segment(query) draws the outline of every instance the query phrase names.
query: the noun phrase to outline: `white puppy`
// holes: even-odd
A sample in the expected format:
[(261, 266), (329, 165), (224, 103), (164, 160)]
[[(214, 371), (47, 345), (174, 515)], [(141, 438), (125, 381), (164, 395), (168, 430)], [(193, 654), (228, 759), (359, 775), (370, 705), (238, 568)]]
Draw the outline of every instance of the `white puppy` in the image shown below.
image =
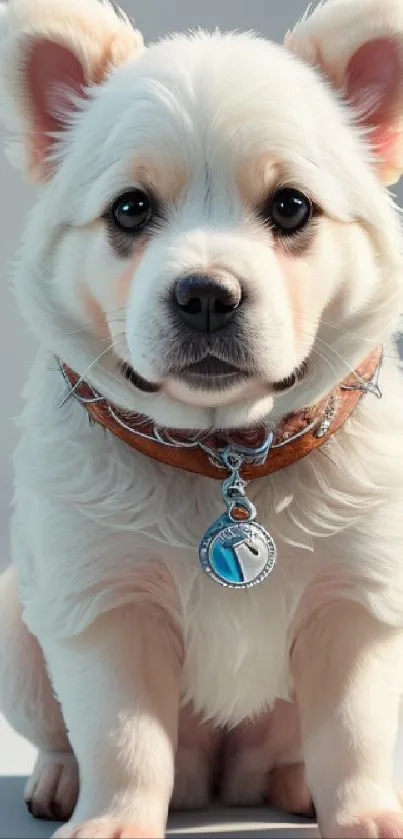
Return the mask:
[[(401, 308), (402, 253), (397, 213), (386, 189), (403, 171), (403, 6), (400, 0), (328, 0), (302, 21), (280, 47), (251, 35), (175, 36), (146, 49), (126, 17), (98, 0), (11, 0), (0, 19), (0, 75), (5, 121), (16, 135), (26, 172), (41, 190), (26, 232), (14, 279), (20, 307), (41, 345), (25, 393), (21, 443), (17, 450), (12, 569), (0, 581), (1, 708), (13, 725), (41, 750), (26, 796), (35, 816), (72, 818), (59, 837), (163, 837), (170, 798), (177, 807), (205, 804), (215, 783), (227, 802), (247, 803), (263, 799), (297, 812), (309, 812), (312, 797), (323, 837), (403, 837), (403, 818), (391, 771), (403, 671), (403, 387), (391, 339)], [(230, 512), (207, 536), (199, 559), (198, 543), (226, 506)], [(252, 480), (245, 489), (235, 467)], [(256, 439), (267, 446), (258, 461)], [(377, 389), (381, 344), (383, 361)]]

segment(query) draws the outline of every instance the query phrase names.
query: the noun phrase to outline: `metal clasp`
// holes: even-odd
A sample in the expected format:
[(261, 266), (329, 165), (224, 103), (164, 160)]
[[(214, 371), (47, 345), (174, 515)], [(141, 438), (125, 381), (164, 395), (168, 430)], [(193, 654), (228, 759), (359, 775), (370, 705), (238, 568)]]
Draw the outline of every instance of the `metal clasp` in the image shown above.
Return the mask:
[(222, 482), (222, 496), (227, 509), (227, 513), (230, 520), (234, 522), (248, 522), (256, 519), (256, 509), (252, 502), (247, 498), (245, 490), (248, 483), (241, 477), (240, 472), (245, 459), (243, 455), (229, 446), (220, 455), (223, 466), (230, 472), (229, 476)]

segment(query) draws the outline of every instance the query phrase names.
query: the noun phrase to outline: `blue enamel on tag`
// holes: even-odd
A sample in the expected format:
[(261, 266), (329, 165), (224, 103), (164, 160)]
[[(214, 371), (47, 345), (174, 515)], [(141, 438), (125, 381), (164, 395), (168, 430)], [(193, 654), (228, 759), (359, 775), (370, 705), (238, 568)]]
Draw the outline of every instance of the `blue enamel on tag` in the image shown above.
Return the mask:
[(232, 521), (228, 514), (223, 514), (207, 531), (200, 544), (200, 561), (206, 573), (223, 586), (233, 588), (250, 588), (261, 582), (270, 574), (274, 567), (276, 559), (276, 549), (274, 541), (269, 533), (259, 524), (253, 521), (243, 522)]

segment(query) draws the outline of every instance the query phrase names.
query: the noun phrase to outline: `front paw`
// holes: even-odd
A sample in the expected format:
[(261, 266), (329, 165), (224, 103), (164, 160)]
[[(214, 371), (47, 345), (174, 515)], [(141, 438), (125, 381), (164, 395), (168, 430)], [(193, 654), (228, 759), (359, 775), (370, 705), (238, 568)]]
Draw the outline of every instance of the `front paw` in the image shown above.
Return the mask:
[(315, 818), (315, 810), (310, 791), (307, 783), (305, 766), (301, 763), (297, 764), (293, 764), (280, 766), (272, 770), (269, 774), (268, 799), (271, 806), (278, 810), (296, 815), (305, 816), (311, 818)]
[(175, 779), (174, 789), (170, 804), (170, 811), (175, 812), (204, 809), (209, 805), (211, 782), (211, 769), (209, 757), (199, 750), (179, 748), (176, 756)]
[(79, 786), (78, 769), (77, 762), (72, 752), (59, 753), (52, 753), (40, 752), (37, 759), (33, 772), (25, 787), (24, 797), (29, 812), (36, 818), (63, 821), (71, 817), (77, 802)]
[(369, 813), (358, 816), (348, 821), (343, 820), (343, 824), (334, 824), (327, 829), (323, 830), (322, 835), (323, 839), (403, 839), (403, 812), (383, 811), (381, 812)]
[(146, 828), (142, 827), (138, 822), (122, 821), (117, 821), (104, 818), (100, 819), (93, 819), (83, 822), (74, 824), (70, 823), (58, 829), (53, 835), (52, 839), (163, 839), (164, 832), (151, 832)]

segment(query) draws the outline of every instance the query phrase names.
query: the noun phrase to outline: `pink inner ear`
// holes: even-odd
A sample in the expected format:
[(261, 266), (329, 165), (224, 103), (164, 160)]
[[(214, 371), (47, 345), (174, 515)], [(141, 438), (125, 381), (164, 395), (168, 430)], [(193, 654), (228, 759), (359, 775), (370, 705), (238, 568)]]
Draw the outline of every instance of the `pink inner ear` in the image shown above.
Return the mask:
[(399, 91), (403, 77), (398, 45), (392, 38), (385, 37), (369, 41), (362, 45), (351, 58), (347, 67), (346, 78), (346, 93), (351, 102), (363, 111), (363, 122), (374, 127), (382, 125), (386, 128), (391, 119), (398, 104)]
[(84, 97), (85, 77), (83, 68), (77, 57), (66, 47), (58, 43), (42, 39), (35, 42), (30, 50), (25, 66), (25, 77), (32, 113), (36, 163), (41, 163), (55, 139), (48, 134), (63, 130), (63, 115), (67, 116), (72, 111), (74, 107), (70, 99), (70, 94), (77, 94)]

